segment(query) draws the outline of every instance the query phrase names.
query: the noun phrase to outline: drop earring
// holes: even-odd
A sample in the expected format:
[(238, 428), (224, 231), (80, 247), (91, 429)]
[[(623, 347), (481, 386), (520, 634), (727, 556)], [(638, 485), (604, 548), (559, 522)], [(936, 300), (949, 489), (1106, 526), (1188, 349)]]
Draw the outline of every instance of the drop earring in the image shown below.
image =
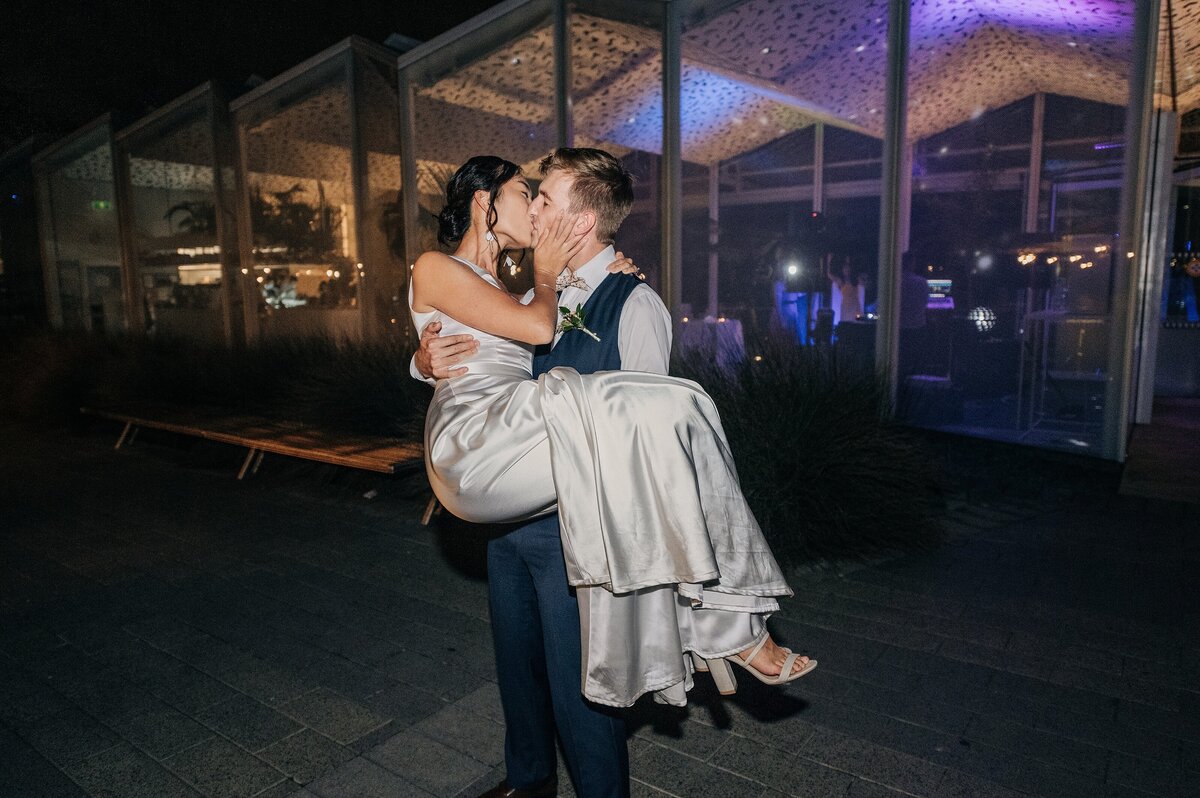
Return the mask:
[(495, 236), (492, 231), (488, 230), (485, 234), (485, 239), (488, 243), (495, 241)]

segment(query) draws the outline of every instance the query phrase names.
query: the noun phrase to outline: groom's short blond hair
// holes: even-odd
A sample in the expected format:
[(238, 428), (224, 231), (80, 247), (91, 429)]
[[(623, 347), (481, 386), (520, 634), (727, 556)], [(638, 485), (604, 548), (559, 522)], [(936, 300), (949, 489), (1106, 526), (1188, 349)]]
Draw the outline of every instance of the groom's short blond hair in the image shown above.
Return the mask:
[(573, 177), (569, 209), (571, 213), (592, 212), (596, 217), (596, 238), (603, 243), (613, 243), (618, 229), (633, 208), (633, 175), (610, 153), (594, 148), (558, 148), (540, 162), (539, 169), (543, 178), (553, 171), (559, 170)]

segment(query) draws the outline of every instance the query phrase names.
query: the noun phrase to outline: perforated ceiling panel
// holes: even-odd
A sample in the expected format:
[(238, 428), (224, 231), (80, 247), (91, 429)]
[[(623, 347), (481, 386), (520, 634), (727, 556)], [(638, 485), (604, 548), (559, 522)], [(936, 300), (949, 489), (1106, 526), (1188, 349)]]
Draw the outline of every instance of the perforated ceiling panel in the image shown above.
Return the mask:
[[(684, 158), (706, 164), (741, 154), (823, 117), (877, 135), (882, 135), (887, 36), (886, 0), (750, 0), (685, 32), (682, 86)], [(1038, 91), (1067, 95), (1117, 105), (1125, 104), (1132, 54), (1134, 0), (915, 0), (912, 10), (909, 71), (909, 137), (919, 140)], [(571, 15), (573, 95), (577, 136), (600, 145), (657, 152), (661, 144), (661, 69), (657, 32), (578, 13)], [(427, 97), (529, 125), (553, 127), (552, 39), (548, 26), (525, 35), (422, 91)], [(1183, 112), (1200, 104), (1200, 0), (1174, 0), (1177, 97)], [(456, 152), (489, 152), (512, 141), (509, 128), (478, 126), (454, 130)], [(1164, 3), (1162, 92), (1170, 91), (1164, 63), (1168, 51)]]

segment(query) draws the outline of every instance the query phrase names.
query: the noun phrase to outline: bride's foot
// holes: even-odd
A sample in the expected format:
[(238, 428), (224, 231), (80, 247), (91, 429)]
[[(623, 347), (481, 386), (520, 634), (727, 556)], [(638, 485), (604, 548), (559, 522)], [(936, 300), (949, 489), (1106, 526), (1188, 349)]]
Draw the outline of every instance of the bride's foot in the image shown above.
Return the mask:
[(816, 665), (806, 656), (796, 656), (788, 649), (777, 645), (768, 634), (758, 645), (746, 649), (736, 655), (740, 659), (743, 666), (765, 676), (778, 678), (791, 658), (791, 676), (796, 677), (802, 674), (810, 664)]
[(735, 663), (748, 671), (761, 682), (771, 685), (780, 685), (810, 673), (818, 665), (817, 661), (794, 653), (787, 649), (776, 645), (768, 634), (756, 645), (737, 654), (720, 659), (707, 660), (696, 654), (692, 655), (696, 671), (709, 671), (721, 695), (733, 695), (737, 688), (731, 663)]

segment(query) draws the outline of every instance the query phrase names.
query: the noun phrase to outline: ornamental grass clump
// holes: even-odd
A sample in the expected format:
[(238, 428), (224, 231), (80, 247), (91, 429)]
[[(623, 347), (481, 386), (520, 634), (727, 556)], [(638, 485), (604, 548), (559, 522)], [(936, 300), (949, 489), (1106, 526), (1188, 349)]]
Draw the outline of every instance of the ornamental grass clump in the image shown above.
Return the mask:
[(873, 375), (840, 368), (829, 352), (784, 341), (771, 341), (738, 366), (722, 368), (708, 352), (685, 353), (677, 358), (671, 373), (698, 381), (715, 400), (736, 462), (742, 488), (778, 559), (788, 567), (885, 556), (904, 550), (931, 546), (940, 538), (936, 518), (938, 492), (935, 463), (914, 433), (891, 422), (887, 387)]
[(428, 387), (411, 379), (407, 371), (411, 350), (396, 341), (346, 344), (320, 337), (268, 340), (242, 349), (179, 339), (98, 336), (65, 332), (37, 332), (10, 338), (0, 362), (4, 390), (0, 402), (14, 418), (52, 423), (71, 423), (81, 406), (116, 406), (150, 402), (169, 406), (218, 408), (237, 413), (298, 422), (347, 433), (419, 438), (429, 394)]

